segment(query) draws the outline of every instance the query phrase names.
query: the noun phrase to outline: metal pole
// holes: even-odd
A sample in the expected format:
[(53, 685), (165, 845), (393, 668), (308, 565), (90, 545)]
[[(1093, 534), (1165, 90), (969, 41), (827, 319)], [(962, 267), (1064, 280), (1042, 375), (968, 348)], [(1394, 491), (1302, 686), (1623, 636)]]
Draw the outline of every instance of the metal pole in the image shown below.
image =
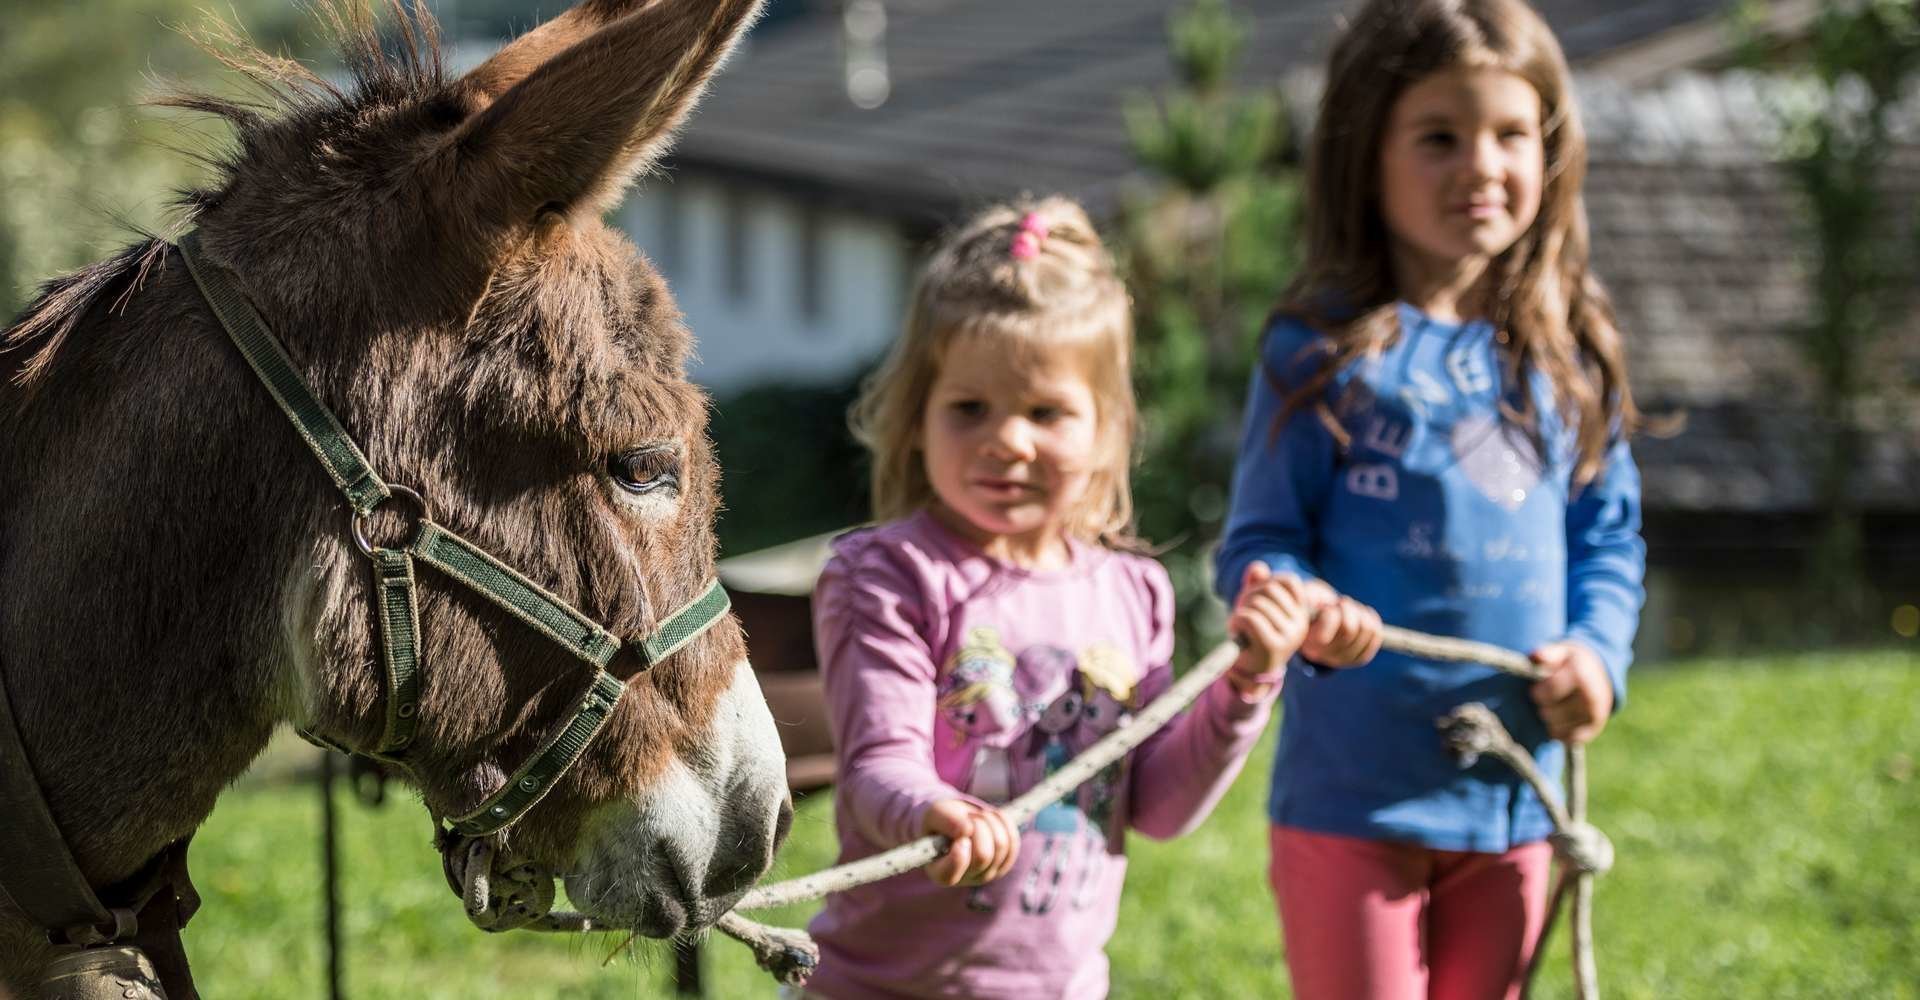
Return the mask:
[(673, 942), (675, 959), (674, 980), (676, 994), (681, 996), (700, 997), (705, 995), (701, 979), (701, 967), (700, 946), (697, 940), (678, 938)]
[(323, 826), (323, 873), (325, 904), (325, 959), (329, 1000), (343, 1000), (342, 981), (342, 953), (340, 927), (337, 816), (333, 793), (336, 774), (335, 753), (323, 750), (319, 785), (322, 802)]

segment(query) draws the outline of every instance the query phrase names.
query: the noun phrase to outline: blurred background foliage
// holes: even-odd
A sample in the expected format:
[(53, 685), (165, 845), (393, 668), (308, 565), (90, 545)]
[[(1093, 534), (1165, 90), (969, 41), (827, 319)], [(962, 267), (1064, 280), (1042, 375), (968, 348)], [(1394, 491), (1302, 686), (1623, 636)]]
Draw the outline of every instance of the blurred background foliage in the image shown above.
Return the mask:
[(857, 394), (857, 382), (850, 381), (824, 387), (777, 384), (758, 386), (729, 396), (714, 407), (709, 429), (721, 462), (724, 503), (717, 527), (723, 554), (736, 555), (861, 523), (869, 517), (867, 454), (849, 433), (846, 414)]
[[(190, 118), (143, 107), (141, 101), (171, 85), (232, 86), (183, 31), (205, 24), (207, 5), (199, 0), (88, 0), (83, 17), (72, 4), (30, 4), (10, 9), (0, 39), (0, 316), (13, 317), (42, 281), (98, 257), (127, 241), (129, 228), (154, 229), (165, 226), (172, 190), (200, 176), (202, 167), (179, 151), (205, 150), (217, 133), (203, 133)], [(227, 20), (245, 25), (262, 48), (297, 52), (315, 43), (314, 21), (294, 5), (268, 0), (231, 0), (223, 13)]]

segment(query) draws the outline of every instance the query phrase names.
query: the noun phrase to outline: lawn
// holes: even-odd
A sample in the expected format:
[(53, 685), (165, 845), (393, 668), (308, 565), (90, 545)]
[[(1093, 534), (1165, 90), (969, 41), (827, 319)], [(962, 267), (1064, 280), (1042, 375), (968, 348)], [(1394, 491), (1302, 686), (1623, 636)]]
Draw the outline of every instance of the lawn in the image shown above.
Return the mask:
[[(1614, 839), (1621, 860), (1596, 893), (1596, 932), (1603, 991), (1612, 998), (1920, 998), (1920, 656), (1887, 653), (1692, 663), (1646, 670), (1635, 679), (1633, 701), (1593, 751), (1593, 817)], [(670, 997), (671, 956), (657, 943), (603, 966), (615, 939), (482, 934), (467, 924), (439, 872), (424, 812), (404, 794), (378, 809), (363, 808), (341, 795), (346, 993), (356, 998)], [(1114, 997), (1284, 997), (1288, 993), (1265, 879), (1264, 766), (1258, 758), (1206, 826), (1188, 839), (1163, 844), (1137, 840), (1119, 931), (1112, 946)], [(229, 792), (194, 844), (194, 871), (206, 903), (187, 935), (198, 981), (210, 997), (324, 998), (317, 793), (268, 769)], [(741, 947), (717, 937), (704, 948), (709, 997), (773, 997), (773, 987)], [(831, 803), (820, 797), (803, 803), (777, 875), (810, 872), (831, 860)], [(1562, 932), (1535, 996), (1571, 996)], [(805, 921), (805, 907), (755, 916), (791, 925)]]

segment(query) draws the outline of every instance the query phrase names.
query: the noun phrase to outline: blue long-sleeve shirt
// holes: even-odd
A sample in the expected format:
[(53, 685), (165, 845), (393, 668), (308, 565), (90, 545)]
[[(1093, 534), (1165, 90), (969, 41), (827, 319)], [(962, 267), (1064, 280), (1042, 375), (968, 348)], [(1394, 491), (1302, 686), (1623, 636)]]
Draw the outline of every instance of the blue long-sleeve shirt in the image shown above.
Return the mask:
[[(1575, 491), (1571, 482), (1576, 456), (1543, 378), (1528, 379), (1545, 455), (1524, 429), (1501, 419), (1499, 400), (1515, 393), (1487, 322), (1438, 323), (1403, 303), (1400, 335), (1390, 347), (1337, 373), (1326, 398), (1351, 441), (1343, 450), (1309, 405), (1280, 420), (1286, 394), (1320, 365), (1322, 337), (1297, 321), (1280, 319), (1263, 342), (1262, 363), (1286, 387), (1279, 391), (1255, 369), (1226, 530), (1216, 566), (1218, 591), (1231, 603), (1250, 562), (1324, 580), (1337, 590), (1376, 608), (1386, 622), (1429, 633), (1475, 639), (1526, 652), (1562, 637), (1582, 641), (1600, 655), (1621, 704), (1643, 594), (1638, 473), (1624, 440), (1615, 440), (1595, 480)], [(1548, 738), (1524, 681), (1483, 666), (1445, 664), (1384, 652), (1362, 670), (1294, 671), (1283, 692), (1285, 711), (1272, 777), (1270, 815), (1274, 822), (1326, 833), (1411, 841), (1444, 850), (1500, 851), (1545, 837), (1551, 827), (1539, 798), (1503, 763), (1485, 759), (1463, 771), (1442, 743), (1434, 721), (1468, 700), (1486, 703), (1549, 775), (1559, 775), (1564, 750)]]

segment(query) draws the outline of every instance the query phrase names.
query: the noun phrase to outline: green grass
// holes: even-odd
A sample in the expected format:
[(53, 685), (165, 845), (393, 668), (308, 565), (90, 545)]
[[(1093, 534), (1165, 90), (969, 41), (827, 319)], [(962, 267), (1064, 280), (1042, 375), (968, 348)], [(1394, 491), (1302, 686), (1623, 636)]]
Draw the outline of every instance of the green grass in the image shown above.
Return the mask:
[[(1596, 893), (1596, 931), (1603, 990), (1609, 998), (1920, 998), (1920, 657), (1880, 654), (1695, 663), (1638, 675), (1632, 704), (1593, 750), (1593, 818), (1614, 838), (1621, 860)], [(669, 997), (671, 958), (657, 943), (602, 967), (614, 939), (482, 934), (467, 924), (441, 877), (423, 811), (403, 797), (376, 811), (342, 799), (347, 993), (355, 997)], [(1138, 838), (1118, 933), (1112, 945), (1114, 997), (1287, 997), (1265, 869), (1264, 767), (1259, 756), (1207, 825), (1193, 836), (1163, 845)], [(262, 778), (231, 791), (194, 843), (194, 871), (207, 903), (187, 934), (197, 978), (211, 997), (323, 997), (318, 797), (311, 786)], [(773, 987), (741, 947), (717, 937), (704, 948), (709, 997), (773, 997)], [(832, 858), (831, 808), (824, 796), (803, 803), (776, 876), (814, 871)], [(1545, 1000), (1572, 995), (1562, 929), (1535, 994)], [(789, 925), (802, 924), (810, 908), (756, 915)]]

